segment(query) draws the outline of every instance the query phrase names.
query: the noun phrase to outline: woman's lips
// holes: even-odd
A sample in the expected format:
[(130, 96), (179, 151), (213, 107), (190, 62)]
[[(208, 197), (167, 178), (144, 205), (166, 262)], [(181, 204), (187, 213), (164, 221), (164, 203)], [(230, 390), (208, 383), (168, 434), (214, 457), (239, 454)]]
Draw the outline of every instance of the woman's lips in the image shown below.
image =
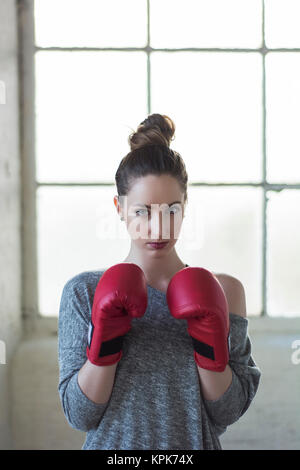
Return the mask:
[(149, 242), (151, 243), (146, 243), (153, 248), (158, 249), (160, 249), (164, 247), (169, 243), (167, 242), (151, 242), (153, 243)]

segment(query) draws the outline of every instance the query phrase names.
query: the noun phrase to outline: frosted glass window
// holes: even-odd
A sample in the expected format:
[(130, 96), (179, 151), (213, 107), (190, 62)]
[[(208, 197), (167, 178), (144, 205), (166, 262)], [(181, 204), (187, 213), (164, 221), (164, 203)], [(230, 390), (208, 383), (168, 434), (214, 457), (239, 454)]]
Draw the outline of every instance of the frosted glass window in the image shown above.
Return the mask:
[(246, 296), (247, 315), (260, 315), (262, 308), (261, 302), (262, 290), (262, 227), (261, 223), (262, 217), (262, 190), (258, 188), (237, 187), (233, 188), (220, 188), (189, 187), (188, 192), (188, 205), (179, 240), (176, 245), (176, 249), (183, 261), (192, 266), (200, 266), (217, 273), (224, 273), (238, 278), (244, 285)]
[(266, 55), (266, 86), (267, 90), (266, 94), (267, 120), (267, 178), (269, 182), (299, 183), (300, 179), (300, 163), (299, 120), (300, 98), (300, 53), (277, 53), (273, 52)]
[(147, 112), (147, 62), (146, 54), (139, 52), (126, 53), (116, 52), (37, 52), (36, 56), (36, 164), (37, 180), (41, 182), (62, 182), (111, 181), (114, 177), (112, 169), (130, 150), (127, 140), (132, 127), (143, 120)]
[(299, 26), (300, 12), (300, 4), (299, 0), (264, 0), (265, 4), (265, 38), (266, 46), (270, 48), (291, 48), (300, 47), (300, 30)]
[(151, 46), (159, 48), (208, 47), (235, 48), (247, 47), (256, 48), (261, 46), (262, 38), (262, 4), (261, 0), (163, 0), (150, 0), (150, 26)]
[(36, 44), (41, 47), (53, 46), (62, 47), (144, 47), (147, 39), (147, 4), (145, 0), (35, 0), (35, 28)]
[(83, 271), (101, 270), (124, 260), (128, 253), (130, 247), (129, 236), (123, 221), (121, 222), (113, 202), (113, 198), (116, 193), (116, 187), (94, 187), (76, 188), (40, 187), (37, 192), (38, 253), (39, 310), (42, 316), (57, 316), (63, 286), (70, 278)]
[[(300, 55), (296, 52), (271, 52), (268, 48), (300, 48), (300, 1), (293, 0), (129, 0), (36, 0), (34, 4), (35, 26), (35, 133), (37, 200), (39, 310), (42, 316), (57, 316), (63, 287), (67, 281), (81, 272), (101, 270), (124, 260), (129, 252), (131, 241), (124, 222), (120, 221), (113, 200), (116, 190), (114, 178), (120, 161), (129, 151), (128, 136), (150, 113), (168, 114), (176, 124), (175, 138), (170, 147), (182, 154), (191, 183), (210, 183), (217, 186), (189, 186), (187, 210), (176, 249), (181, 259), (189, 265), (202, 266), (212, 271), (238, 277), (245, 287), (247, 315), (259, 316), (266, 304), (266, 312), (272, 316), (300, 316), (299, 264), (300, 190), (287, 189), (277, 193), (267, 186), (267, 240), (266, 267), (263, 263), (263, 231), (264, 225), (263, 162), (266, 149), (267, 183), (300, 184), (300, 174), (298, 129), (300, 102)], [(120, 51), (63, 50), (77, 48), (120, 48)], [(168, 51), (168, 49), (207, 48), (211, 51)], [(262, 52), (263, 30), (267, 49)], [(223, 187), (223, 183), (243, 185)], [(103, 186), (88, 186), (103, 181)], [(262, 292), (266, 280), (267, 292)], [(145, 49), (128, 51), (127, 48)], [(247, 52), (238, 49), (252, 49)]]
[(281, 192), (269, 192), (268, 213), (269, 228), (268, 231), (268, 294), (267, 298), (268, 312), (270, 316), (300, 317), (300, 292), (299, 288), (300, 274), (300, 253), (299, 249), (300, 243), (300, 191), (294, 190), (285, 190)]
[(171, 144), (172, 148), (181, 152), (190, 175), (190, 181), (221, 182), (258, 182), (262, 176), (262, 59), (259, 53), (218, 53), (180, 52), (169, 54), (161, 52), (151, 54), (152, 112), (164, 113), (171, 116), (176, 124), (175, 140)]

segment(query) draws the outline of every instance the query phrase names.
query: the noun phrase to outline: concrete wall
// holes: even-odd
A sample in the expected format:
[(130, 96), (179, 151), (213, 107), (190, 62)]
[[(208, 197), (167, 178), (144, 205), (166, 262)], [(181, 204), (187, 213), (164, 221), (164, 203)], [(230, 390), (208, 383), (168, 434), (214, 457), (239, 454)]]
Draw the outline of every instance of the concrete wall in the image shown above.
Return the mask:
[(21, 321), (21, 246), (20, 229), (21, 223), (20, 200), (20, 157), (19, 152), (18, 69), (17, 23), (15, 2), (11, 0), (1, 0), (0, 5), (0, 80), (5, 86), (5, 101), (1, 100), (0, 107), (0, 268), (0, 340), (4, 342), (6, 355), (5, 360), (6, 364), (0, 363), (0, 449), (11, 448), (12, 444), (11, 422), (10, 417), (11, 412), (10, 385), (11, 359), (16, 346), (19, 342)]
[(224, 449), (234, 449), (245, 450), (249, 449), (268, 450), (281, 450), (300, 449), (300, 355), (297, 351), (297, 359), (295, 356), (296, 350), (292, 348), (293, 342), (300, 339), (300, 319), (279, 319), (266, 318), (262, 319), (250, 319), (249, 326), (249, 332), (252, 344), (252, 350), (254, 359), (261, 370), (262, 374), (259, 388), (253, 403), (245, 414), (239, 421), (228, 428), (226, 432), (220, 439)]

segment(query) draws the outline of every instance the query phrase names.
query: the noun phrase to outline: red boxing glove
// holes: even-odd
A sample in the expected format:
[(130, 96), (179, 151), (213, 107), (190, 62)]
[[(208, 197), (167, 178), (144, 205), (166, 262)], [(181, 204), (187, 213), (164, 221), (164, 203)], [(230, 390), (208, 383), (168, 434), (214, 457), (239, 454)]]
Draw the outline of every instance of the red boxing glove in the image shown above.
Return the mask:
[(142, 269), (134, 263), (121, 263), (111, 267), (104, 272), (99, 281), (95, 290), (88, 336), (88, 345), (86, 351), (88, 359), (94, 364), (99, 366), (106, 365), (110, 365), (119, 362), (122, 356), (122, 347), (124, 336), (131, 328), (131, 319), (135, 317), (142, 317), (146, 310), (148, 301), (146, 280)]
[(192, 339), (194, 350), (194, 358), (199, 367), (210, 370), (220, 372), (224, 370), (229, 360), (229, 313), (227, 300), (223, 289), (217, 278), (209, 271), (203, 268), (193, 267), (188, 267), (182, 269), (175, 274), (168, 285), (166, 296), (169, 309), (172, 316), (178, 319), (187, 319), (188, 332)]

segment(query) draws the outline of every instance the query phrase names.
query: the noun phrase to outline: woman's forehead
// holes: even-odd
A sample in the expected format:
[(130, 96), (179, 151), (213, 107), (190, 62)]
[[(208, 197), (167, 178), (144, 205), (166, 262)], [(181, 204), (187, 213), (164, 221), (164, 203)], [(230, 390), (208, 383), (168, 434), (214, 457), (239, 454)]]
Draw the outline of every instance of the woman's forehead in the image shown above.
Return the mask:
[(150, 175), (138, 179), (132, 184), (131, 189), (128, 194), (128, 197), (132, 203), (138, 204), (149, 205), (152, 203), (165, 203), (169, 204), (175, 201), (182, 201), (184, 195), (176, 179), (168, 175), (154, 176), (156, 175)]

